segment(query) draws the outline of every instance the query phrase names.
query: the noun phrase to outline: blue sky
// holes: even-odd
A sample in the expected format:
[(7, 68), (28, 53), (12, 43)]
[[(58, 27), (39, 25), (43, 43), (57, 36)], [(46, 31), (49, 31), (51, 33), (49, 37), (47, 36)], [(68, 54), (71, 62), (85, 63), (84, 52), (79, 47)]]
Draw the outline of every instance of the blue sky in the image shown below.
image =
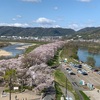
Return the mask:
[(71, 28), (77, 30), (78, 30), (85, 27), (90, 27), (94, 26), (95, 27), (99, 27), (100, 25), (100, 4), (100, 0), (0, 0), (0, 26), (8, 26), (25, 27), (54, 27)]

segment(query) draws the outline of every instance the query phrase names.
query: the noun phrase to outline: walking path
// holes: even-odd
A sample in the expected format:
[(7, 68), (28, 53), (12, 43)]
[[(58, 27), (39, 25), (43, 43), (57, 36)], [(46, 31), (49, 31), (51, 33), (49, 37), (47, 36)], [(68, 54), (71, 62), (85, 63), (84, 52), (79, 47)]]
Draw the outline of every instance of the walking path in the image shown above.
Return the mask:
[[(27, 90), (27, 91), (20, 93), (12, 93), (11, 96), (12, 100), (15, 100), (15, 96), (17, 96), (17, 100), (40, 100), (41, 96), (42, 95), (36, 95), (34, 92), (30, 91)], [(4, 88), (0, 87), (0, 100), (9, 100), (9, 93), (7, 93), (4, 95), (2, 95), (2, 90), (3, 92)]]

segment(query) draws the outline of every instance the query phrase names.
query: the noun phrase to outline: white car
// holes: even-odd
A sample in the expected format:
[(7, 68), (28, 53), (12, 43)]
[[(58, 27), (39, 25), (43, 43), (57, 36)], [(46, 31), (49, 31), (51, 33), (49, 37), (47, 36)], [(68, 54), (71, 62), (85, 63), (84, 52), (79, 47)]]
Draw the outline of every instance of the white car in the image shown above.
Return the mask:
[(78, 70), (78, 73), (82, 74), (83, 73), (82, 70)]
[(96, 73), (100, 75), (100, 71), (98, 72)]
[(71, 70), (67, 72), (70, 73), (68, 74), (72, 73), (72, 70)]

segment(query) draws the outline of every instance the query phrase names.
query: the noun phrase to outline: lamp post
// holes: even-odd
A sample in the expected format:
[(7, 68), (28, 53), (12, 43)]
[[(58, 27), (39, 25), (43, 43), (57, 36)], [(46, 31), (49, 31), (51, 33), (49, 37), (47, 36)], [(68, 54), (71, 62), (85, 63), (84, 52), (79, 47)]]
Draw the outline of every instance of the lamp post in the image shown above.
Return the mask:
[(11, 78), (10, 76), (9, 83), (9, 100), (11, 100), (11, 89), (12, 81), (11, 83)]

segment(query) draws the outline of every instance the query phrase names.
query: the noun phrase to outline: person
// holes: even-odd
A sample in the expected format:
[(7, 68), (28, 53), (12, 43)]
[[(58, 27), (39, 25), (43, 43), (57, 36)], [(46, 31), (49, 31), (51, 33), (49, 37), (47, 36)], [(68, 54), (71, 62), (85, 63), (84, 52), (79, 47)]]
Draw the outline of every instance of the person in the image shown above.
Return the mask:
[(17, 100), (17, 94), (15, 97), (15, 100)]
[(64, 96), (62, 95), (60, 100), (64, 100)]
[(96, 91), (99, 93), (99, 90)]
[(2, 92), (2, 95), (4, 95), (4, 89)]

